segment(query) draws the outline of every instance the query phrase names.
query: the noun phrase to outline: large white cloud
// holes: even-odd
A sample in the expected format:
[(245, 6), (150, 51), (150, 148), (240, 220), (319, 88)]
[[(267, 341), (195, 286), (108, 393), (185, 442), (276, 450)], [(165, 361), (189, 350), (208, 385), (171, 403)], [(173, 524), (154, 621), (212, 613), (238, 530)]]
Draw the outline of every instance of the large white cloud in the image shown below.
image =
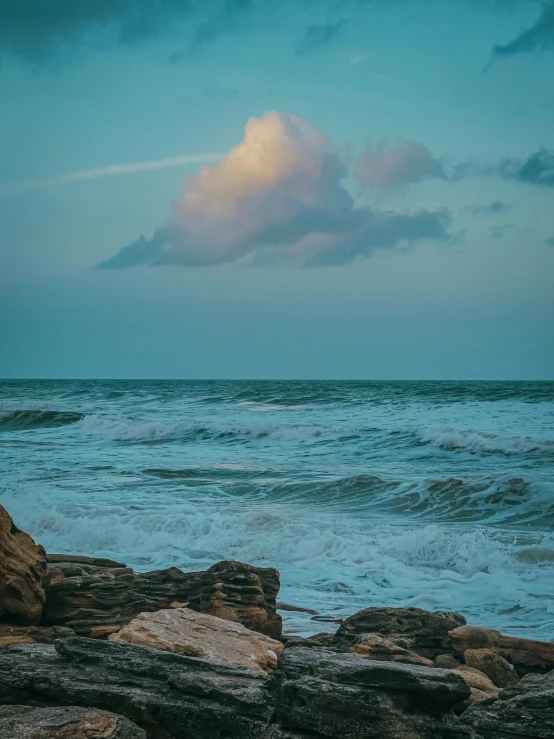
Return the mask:
[(309, 264), (343, 263), (368, 254), (378, 248), (391, 248), (398, 242), (445, 238), (448, 216), (443, 212), (418, 211), (413, 213), (376, 212), (366, 207), (358, 207), (342, 182), (349, 169), (337, 147), (323, 134), (294, 115), (272, 111), (246, 122), (244, 141), (217, 163), (203, 166), (199, 172), (185, 180), (181, 199), (172, 205), (172, 216), (168, 224), (157, 230), (151, 239), (140, 238), (101, 265), (105, 267), (124, 267), (139, 264), (180, 264), (194, 266), (227, 262), (254, 253), (264, 253)]

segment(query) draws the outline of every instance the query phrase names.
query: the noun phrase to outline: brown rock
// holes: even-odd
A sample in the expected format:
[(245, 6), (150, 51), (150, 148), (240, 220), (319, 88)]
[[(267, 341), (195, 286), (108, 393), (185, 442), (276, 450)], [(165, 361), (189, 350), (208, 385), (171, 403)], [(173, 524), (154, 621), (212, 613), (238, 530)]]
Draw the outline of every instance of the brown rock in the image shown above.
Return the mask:
[(5, 509), (0, 505), (0, 622), (28, 625), (35, 625), (39, 623), (45, 598), (42, 581), (46, 573), (46, 561), (44, 548), (36, 545), (30, 536), (18, 529)]
[(153, 648), (181, 655), (217, 660), (267, 674), (273, 670), (284, 647), (282, 643), (266, 636), (247, 629), (240, 624), (205, 614), (198, 613), (186, 608), (181, 608), (140, 614), (117, 633), (110, 636), (109, 641)]
[(462, 665), (453, 671), (461, 675), (471, 690), (471, 695), (467, 700), (457, 706), (457, 710), (460, 712), (466, 708), (472, 703), (490, 698), (496, 698), (499, 692), (499, 690), (487, 676), (478, 670), (466, 665)]
[(439, 654), (452, 652), (452, 645), (448, 636), (450, 631), (465, 624), (465, 618), (459, 614), (450, 612), (430, 612), (415, 608), (367, 608), (346, 619), (335, 635), (338, 641), (354, 643), (361, 634), (377, 634), (388, 639), (429, 659), (433, 659)]
[(460, 662), (451, 654), (440, 654), (435, 658), (434, 663), (437, 667), (448, 669), (455, 669), (460, 666)]
[(523, 675), (529, 672), (545, 672), (554, 669), (554, 643), (504, 636), (499, 631), (471, 626), (462, 626), (448, 633), (456, 653), (463, 655), (469, 649), (488, 649), (498, 654), (514, 666), (518, 674)]
[(276, 598), (279, 588), (279, 572), (271, 568), (257, 568), (250, 565), (232, 561), (220, 562), (204, 572), (185, 573), (175, 567), (144, 573), (136, 573), (121, 563), (93, 558), (58, 555), (48, 555), (48, 572), (45, 581), (46, 602), (42, 621), (43, 625), (66, 625), (82, 635), (104, 638), (128, 623), (140, 613), (161, 610), (185, 603), (190, 609), (240, 623), (251, 629), (273, 637), (280, 637), (282, 620), (276, 611)]
[(52, 627), (18, 626), (4, 625), (0, 624), (0, 648), (16, 644), (42, 643), (47, 644), (53, 644), (56, 639), (66, 638), (75, 634), (74, 630), (63, 627)]
[(513, 668), (505, 659), (495, 652), (489, 649), (467, 649), (464, 654), (465, 661), (467, 665), (476, 669), (487, 675), (494, 684), (500, 688), (506, 687), (519, 681), (519, 677)]
[(126, 718), (112, 713), (91, 708), (68, 707), (38, 708), (27, 706), (0, 706), (0, 736), (11, 739), (146, 739), (146, 733)]
[(385, 661), (391, 661), (409, 664), (423, 665), (429, 667), (435, 667), (433, 662), (390, 641), (376, 634), (364, 634), (358, 638), (356, 643), (349, 651), (364, 658)]

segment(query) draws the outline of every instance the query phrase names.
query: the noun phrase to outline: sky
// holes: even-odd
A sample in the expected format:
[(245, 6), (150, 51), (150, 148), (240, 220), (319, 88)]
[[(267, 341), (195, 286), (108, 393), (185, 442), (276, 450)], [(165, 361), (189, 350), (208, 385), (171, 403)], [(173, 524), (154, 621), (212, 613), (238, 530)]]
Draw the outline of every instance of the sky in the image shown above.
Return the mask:
[(370, 379), (554, 379), (554, 0), (96, 0), (3, 0), (0, 13), (0, 378), (259, 378)]

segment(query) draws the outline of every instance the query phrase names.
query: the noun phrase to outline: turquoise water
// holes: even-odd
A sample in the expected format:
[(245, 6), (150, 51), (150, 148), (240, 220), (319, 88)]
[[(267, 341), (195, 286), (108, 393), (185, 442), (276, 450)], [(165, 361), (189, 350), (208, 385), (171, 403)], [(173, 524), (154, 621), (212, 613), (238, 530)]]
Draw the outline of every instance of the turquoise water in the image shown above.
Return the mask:
[[(0, 383), (0, 501), (17, 521), (50, 551), (114, 557), (142, 570), (175, 565), (189, 570), (202, 569), (219, 559), (230, 558), (281, 569), (281, 599), (340, 618), (368, 605), (404, 605), (462, 611), (471, 622), (539, 638), (554, 638), (554, 383), (318, 382), (4, 381)], [(286, 629), (304, 634), (323, 630), (326, 626), (305, 614), (284, 613)]]

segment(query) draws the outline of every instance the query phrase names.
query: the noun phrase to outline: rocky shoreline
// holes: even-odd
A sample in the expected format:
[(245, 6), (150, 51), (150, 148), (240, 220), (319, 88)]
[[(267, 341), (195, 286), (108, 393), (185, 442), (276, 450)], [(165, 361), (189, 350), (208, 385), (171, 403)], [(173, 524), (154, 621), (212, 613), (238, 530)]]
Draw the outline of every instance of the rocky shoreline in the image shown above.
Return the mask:
[(304, 739), (545, 739), (554, 737), (554, 644), (505, 636), (496, 631), (468, 625), (461, 614), (406, 608), (367, 608), (345, 620), (336, 631), (305, 638), (283, 634), (279, 611), (297, 607), (278, 603), (279, 572), (234, 561), (219, 562), (203, 572), (186, 573), (174, 568), (138, 574), (124, 564), (105, 559), (49, 554), (16, 526), (0, 505), (0, 739)]

